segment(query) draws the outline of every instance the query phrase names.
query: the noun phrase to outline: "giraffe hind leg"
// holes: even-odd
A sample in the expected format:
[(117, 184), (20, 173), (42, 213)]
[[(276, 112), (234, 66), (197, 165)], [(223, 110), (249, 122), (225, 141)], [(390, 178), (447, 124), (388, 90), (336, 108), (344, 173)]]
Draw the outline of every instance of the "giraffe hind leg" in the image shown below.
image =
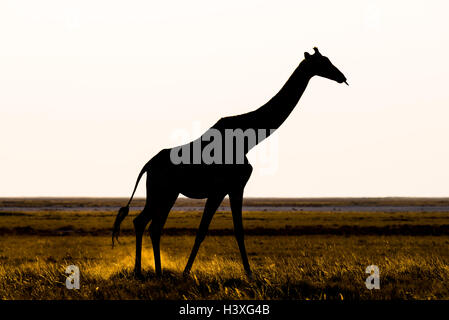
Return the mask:
[(133, 221), (136, 237), (136, 250), (135, 263), (134, 272), (137, 277), (142, 277), (141, 270), (141, 259), (142, 243), (142, 239), (144, 231), (146, 226), (152, 218), (151, 211), (150, 207), (146, 205), (142, 212), (136, 217)]
[(158, 196), (153, 203), (154, 206), (151, 208), (152, 214), (152, 221), (149, 228), (149, 232), (152, 243), (153, 249), (155, 268), (156, 275), (159, 276), (162, 274), (161, 264), (160, 249), (160, 241), (161, 233), (167, 219), (169, 213), (177, 198), (179, 193), (171, 191), (159, 192)]
[(156, 269), (160, 271), (159, 239), (155, 236), (161, 232), (157, 229), (161, 230), (170, 210), (177, 198), (179, 193), (174, 192), (163, 187), (158, 178), (148, 173), (146, 184), (146, 203), (144, 208), (142, 211), (133, 221), (136, 237), (136, 251), (134, 272), (137, 277), (141, 278), (141, 263), (142, 241), (144, 231), (149, 222), (152, 221), (150, 227), (150, 234), (153, 244), (153, 250), (155, 254)]

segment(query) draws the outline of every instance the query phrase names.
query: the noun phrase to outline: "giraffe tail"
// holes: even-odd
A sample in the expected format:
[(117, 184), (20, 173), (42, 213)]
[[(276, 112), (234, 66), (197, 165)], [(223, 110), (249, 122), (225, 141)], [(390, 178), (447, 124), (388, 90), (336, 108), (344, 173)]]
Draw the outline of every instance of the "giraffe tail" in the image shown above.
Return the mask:
[(134, 195), (140, 181), (143, 175), (147, 170), (148, 168), (146, 164), (142, 169), (138, 176), (133, 192), (126, 206), (120, 208), (117, 215), (113, 226), (112, 237), (112, 247), (113, 249), (115, 243), (114, 238), (119, 244), (118, 238), (120, 231), (120, 226), (123, 220), (125, 219), (129, 212), (129, 207)]
[(118, 237), (120, 232), (120, 228), (121, 222), (125, 219), (129, 212), (129, 206), (125, 206), (127, 207), (121, 207), (119, 210), (117, 215), (113, 226), (112, 239), (112, 248), (114, 248), (115, 240), (114, 242), (114, 238), (119, 244)]

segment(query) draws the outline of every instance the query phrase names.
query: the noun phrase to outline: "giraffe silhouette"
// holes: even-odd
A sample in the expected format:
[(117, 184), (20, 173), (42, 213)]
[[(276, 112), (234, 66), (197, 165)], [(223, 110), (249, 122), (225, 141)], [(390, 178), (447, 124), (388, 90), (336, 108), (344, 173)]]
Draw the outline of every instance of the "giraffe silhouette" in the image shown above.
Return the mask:
[[(250, 149), (267, 137), (285, 121), (297, 104), (312, 77), (319, 76), (341, 83), (347, 83), (344, 75), (315, 47), (314, 54), (304, 53), (304, 59), (299, 65), (279, 92), (263, 106), (249, 113), (222, 118), (198, 139), (180, 147), (162, 150), (144, 165), (138, 176), (132, 195), (125, 207), (120, 208), (114, 223), (112, 235), (112, 247), (116, 238), (117, 242), (121, 223), (128, 214), (131, 201), (141, 178), (146, 172), (146, 202), (142, 211), (133, 221), (136, 237), (135, 274), (141, 277), (141, 261), (142, 239), (146, 225), (151, 221), (149, 232), (153, 248), (156, 275), (161, 275), (160, 240), (162, 230), (171, 209), (180, 193), (187, 197), (207, 200), (193, 247), (183, 274), (189, 273), (201, 244), (205, 237), (212, 218), (225, 196), (229, 196), (235, 235), (240, 252), (244, 269), (249, 278), (252, 275), (244, 243), (244, 231), (242, 221), (242, 206), (244, 189), (253, 169), (245, 155)], [(239, 142), (232, 145), (231, 149), (222, 148), (210, 153), (216, 161), (211, 163), (197, 156), (205, 152), (207, 147), (198, 142), (211, 139), (212, 130), (225, 136), (227, 130), (237, 130), (243, 138), (234, 136)], [(182, 155), (186, 161), (177, 164), (172, 160), (182, 152), (188, 152)], [(255, 143), (248, 140), (247, 132), (255, 132), (257, 139)], [(240, 162), (236, 161), (239, 151), (244, 159)]]

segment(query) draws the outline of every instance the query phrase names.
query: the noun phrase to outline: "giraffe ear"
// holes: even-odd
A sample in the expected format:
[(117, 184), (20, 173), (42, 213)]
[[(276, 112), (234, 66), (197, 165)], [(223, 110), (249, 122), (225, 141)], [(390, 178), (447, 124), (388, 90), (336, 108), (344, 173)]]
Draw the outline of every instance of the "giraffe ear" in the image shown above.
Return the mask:
[(316, 55), (322, 56), (321, 55), (321, 54), (318, 49), (317, 47), (312, 48), (314, 49)]
[(305, 59), (309, 59), (311, 55), (307, 52), (304, 52), (304, 55)]

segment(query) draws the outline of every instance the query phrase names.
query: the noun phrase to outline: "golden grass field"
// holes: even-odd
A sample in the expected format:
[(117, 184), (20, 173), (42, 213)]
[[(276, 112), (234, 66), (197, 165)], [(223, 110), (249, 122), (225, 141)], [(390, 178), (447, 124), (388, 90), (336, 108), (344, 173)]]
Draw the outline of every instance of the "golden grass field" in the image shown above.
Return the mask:
[[(254, 209), (244, 212), (245, 237), (249, 259), (255, 275), (254, 280), (248, 280), (244, 274), (237, 245), (232, 233), (232, 215), (225, 210), (218, 211), (211, 225), (209, 234), (201, 247), (190, 276), (183, 277), (182, 272), (193, 244), (201, 213), (199, 209), (188, 211), (181, 209), (189, 206), (200, 207), (203, 202), (180, 199), (169, 216), (161, 241), (163, 275), (160, 279), (154, 275), (151, 241), (148, 236), (144, 236), (143, 265), (145, 280), (135, 279), (132, 274), (135, 245), (132, 228), (132, 219), (139, 211), (132, 211), (123, 223), (120, 244), (112, 250), (110, 232), (116, 213), (113, 209), (127, 201), (123, 199), (0, 199), (0, 299), (302, 299), (320, 300), (415, 299), (449, 299), (449, 210), (438, 209), (449, 205), (448, 199), (247, 199), (244, 204)], [(81, 273), (81, 289), (69, 291), (65, 286), (65, 267), (77, 264)], [(380, 290), (368, 290), (365, 285), (365, 267), (376, 264), (380, 270)], [(398, 206), (397, 210), (366, 212), (355, 210), (348, 212), (345, 208), (358, 205), (367, 206)], [(406, 210), (400, 207), (420, 206), (415, 210)], [(137, 200), (134, 205), (143, 205), (142, 200)], [(297, 206), (302, 210), (288, 209)], [(429, 207), (437, 208), (428, 212)]]

